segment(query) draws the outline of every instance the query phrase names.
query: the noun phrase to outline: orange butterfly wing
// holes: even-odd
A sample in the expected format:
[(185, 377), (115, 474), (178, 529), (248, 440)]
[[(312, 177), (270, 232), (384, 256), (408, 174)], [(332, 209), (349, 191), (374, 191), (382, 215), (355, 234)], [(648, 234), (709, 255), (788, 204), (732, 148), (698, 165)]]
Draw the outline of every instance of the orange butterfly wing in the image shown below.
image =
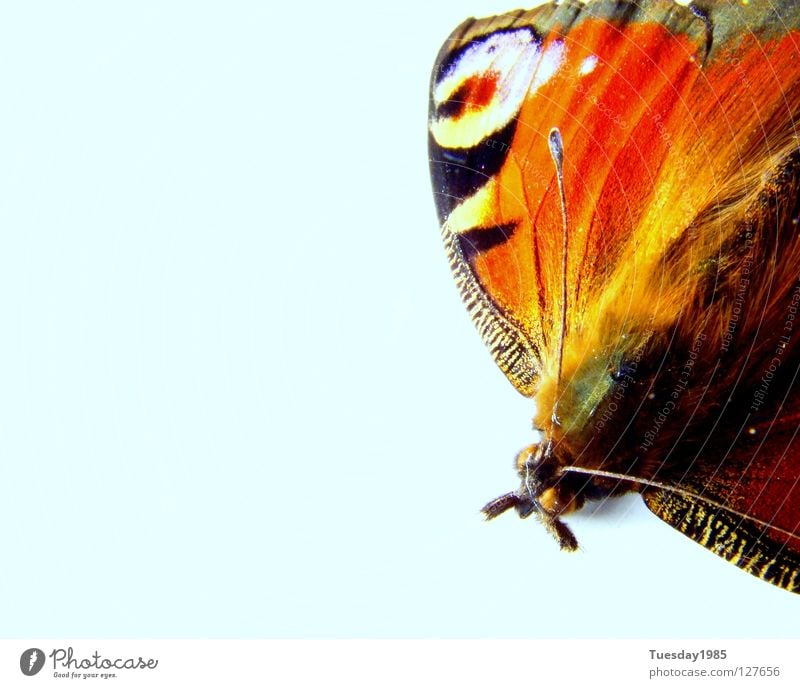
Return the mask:
[[(462, 295), (496, 361), (521, 393), (533, 396), (543, 367), (553, 369), (561, 308), (561, 211), (547, 137), (553, 126), (561, 130), (566, 150), (565, 182), (569, 221), (567, 329), (577, 338), (596, 327), (598, 316), (613, 314), (617, 336), (628, 320), (662, 320), (660, 312), (672, 313), (691, 287), (666, 288), (655, 267), (670, 244), (687, 231), (696, 217), (724, 196), (738, 192), (730, 180), (747, 165), (761, 169), (765, 156), (747, 157), (760, 122), (795, 111), (797, 92), (789, 94), (793, 102), (776, 102), (772, 90), (788, 81), (787, 72), (800, 73), (791, 36), (769, 38), (756, 20), (747, 59), (732, 69), (725, 57), (731, 42), (720, 28), (718, 41), (711, 43), (708, 24), (690, 10), (667, 0), (645, 4), (609, 3), (551, 5), (478, 22), (466, 21), (445, 44), (433, 72), (429, 142), (432, 176), (445, 241)], [(691, 260), (697, 263), (718, 248), (724, 237), (716, 236), (697, 247)], [(743, 94), (742, 73), (761, 88)], [(782, 141), (773, 153), (777, 160), (788, 146)], [(733, 229), (715, 228), (717, 235)]]

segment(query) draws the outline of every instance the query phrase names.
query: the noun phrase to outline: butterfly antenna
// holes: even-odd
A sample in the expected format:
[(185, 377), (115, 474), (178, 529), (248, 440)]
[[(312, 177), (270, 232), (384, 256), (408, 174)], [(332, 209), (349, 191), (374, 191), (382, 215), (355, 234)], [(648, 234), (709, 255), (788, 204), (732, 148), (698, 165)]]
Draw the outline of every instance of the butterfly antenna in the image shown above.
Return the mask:
[(563, 235), (562, 250), (561, 319), (560, 335), (557, 364), (556, 400), (553, 407), (552, 419), (555, 424), (560, 424), (557, 417), (558, 396), (561, 384), (563, 355), (566, 332), (567, 310), (567, 267), (568, 245), (568, 231), (566, 201), (563, 178), (563, 167), (564, 151), (562, 138), (558, 128), (552, 128), (549, 134), (549, 149), (555, 165), (561, 206)]
[(622, 482), (629, 482), (678, 494), (690, 499), (696, 500), (715, 509), (727, 511), (745, 520), (755, 523), (763, 527), (775, 530), (791, 538), (800, 539), (800, 535), (793, 531), (789, 531), (779, 527), (770, 522), (765, 521), (733, 508), (722, 502), (716, 501), (694, 492), (674, 485), (644, 478), (613, 472), (576, 466), (564, 466), (561, 470), (565, 472), (569, 472), (604, 478), (616, 479)]

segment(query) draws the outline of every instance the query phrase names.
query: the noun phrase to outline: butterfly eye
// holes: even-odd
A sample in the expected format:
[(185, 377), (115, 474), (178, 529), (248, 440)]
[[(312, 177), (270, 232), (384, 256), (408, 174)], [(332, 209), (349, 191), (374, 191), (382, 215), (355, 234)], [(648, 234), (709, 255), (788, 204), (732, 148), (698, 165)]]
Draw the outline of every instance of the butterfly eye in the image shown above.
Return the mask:
[(619, 382), (627, 378), (631, 378), (636, 371), (636, 367), (623, 361), (616, 367), (610, 371), (610, 376), (615, 382)]
[(564, 47), (562, 42), (556, 41), (543, 49), (540, 37), (530, 28), (497, 31), (482, 38), (455, 52), (441, 68), (432, 92), (433, 116), (430, 125), (432, 135), (438, 144), (445, 148), (471, 148), (504, 127), (517, 115), (526, 96), (550, 79), (563, 61)]

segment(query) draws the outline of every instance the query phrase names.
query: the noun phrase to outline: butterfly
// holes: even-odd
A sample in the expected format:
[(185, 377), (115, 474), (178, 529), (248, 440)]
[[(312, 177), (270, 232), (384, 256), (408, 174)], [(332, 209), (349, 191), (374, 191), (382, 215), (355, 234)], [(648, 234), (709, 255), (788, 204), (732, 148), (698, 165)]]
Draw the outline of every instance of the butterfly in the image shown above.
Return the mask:
[(690, 538), (744, 570), (786, 590), (800, 593), (800, 196), (800, 4), (786, 0), (698, 1), (686, 6), (667, 0), (601, 0), (585, 4), (569, 1), (461, 24), (443, 45), (432, 72), (428, 124), (429, 158), (436, 206), (447, 255), (460, 294), (493, 359), (518, 392), (532, 400), (534, 440), (515, 457), (520, 487), (489, 502), (482, 510), (489, 520), (512, 508), (521, 517), (536, 516), (565, 550), (577, 549), (577, 539), (562, 518), (590, 501), (638, 491), (651, 512)]

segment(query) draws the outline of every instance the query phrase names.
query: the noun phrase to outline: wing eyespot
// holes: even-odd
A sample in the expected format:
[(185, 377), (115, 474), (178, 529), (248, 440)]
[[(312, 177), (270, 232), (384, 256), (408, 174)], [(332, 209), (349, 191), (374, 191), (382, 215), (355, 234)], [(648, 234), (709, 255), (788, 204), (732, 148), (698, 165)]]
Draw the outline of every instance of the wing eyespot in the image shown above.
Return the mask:
[(547, 52), (542, 50), (541, 38), (529, 27), (496, 31), (472, 41), (452, 53), (436, 70), (432, 93), (432, 114), (430, 125), (431, 135), (438, 145), (445, 148), (472, 148), (483, 140), (506, 127), (516, 116), (533, 82), (539, 66)]

